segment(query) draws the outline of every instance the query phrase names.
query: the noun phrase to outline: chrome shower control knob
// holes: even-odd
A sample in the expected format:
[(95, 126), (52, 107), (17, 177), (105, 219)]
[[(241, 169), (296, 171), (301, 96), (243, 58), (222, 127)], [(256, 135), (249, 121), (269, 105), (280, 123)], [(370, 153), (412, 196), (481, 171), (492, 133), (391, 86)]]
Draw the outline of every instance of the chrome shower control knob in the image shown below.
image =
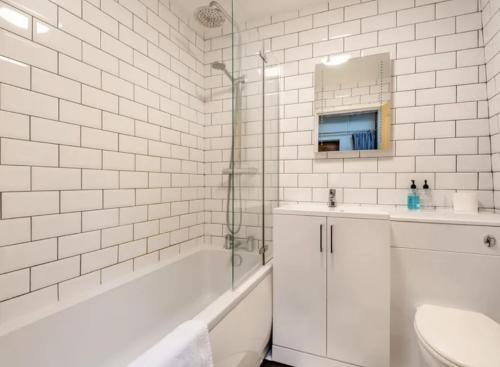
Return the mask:
[(496, 246), (496, 239), (495, 237), (490, 235), (486, 235), (483, 241), (486, 246), (490, 248)]

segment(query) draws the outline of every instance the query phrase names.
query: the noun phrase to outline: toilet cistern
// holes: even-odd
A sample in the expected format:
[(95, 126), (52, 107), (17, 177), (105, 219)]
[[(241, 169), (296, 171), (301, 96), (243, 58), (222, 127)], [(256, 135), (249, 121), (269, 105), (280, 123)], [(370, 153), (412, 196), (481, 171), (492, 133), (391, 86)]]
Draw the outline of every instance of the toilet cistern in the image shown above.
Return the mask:
[(330, 189), (329, 192), (329, 197), (328, 206), (331, 207), (336, 207), (336, 189)]

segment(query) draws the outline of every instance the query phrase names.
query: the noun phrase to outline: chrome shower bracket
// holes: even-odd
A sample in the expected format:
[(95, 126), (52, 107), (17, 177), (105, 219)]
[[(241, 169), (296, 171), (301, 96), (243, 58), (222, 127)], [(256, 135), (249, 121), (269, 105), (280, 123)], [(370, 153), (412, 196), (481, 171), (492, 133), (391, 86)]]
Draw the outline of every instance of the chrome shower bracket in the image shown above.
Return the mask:
[(259, 55), (264, 62), (265, 62), (269, 61), (267, 59), (266, 53), (265, 55), (264, 50), (260, 50), (259, 53)]

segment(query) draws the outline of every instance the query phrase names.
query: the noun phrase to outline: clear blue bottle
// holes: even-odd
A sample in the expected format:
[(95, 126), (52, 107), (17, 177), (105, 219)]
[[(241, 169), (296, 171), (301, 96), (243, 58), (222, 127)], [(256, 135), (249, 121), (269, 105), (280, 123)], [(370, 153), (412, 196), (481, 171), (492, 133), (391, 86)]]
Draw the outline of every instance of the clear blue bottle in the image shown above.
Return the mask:
[(407, 206), (409, 210), (419, 210), (420, 208), (420, 199), (418, 191), (415, 182), (415, 180), (411, 180), (412, 183), (409, 190), (407, 198)]

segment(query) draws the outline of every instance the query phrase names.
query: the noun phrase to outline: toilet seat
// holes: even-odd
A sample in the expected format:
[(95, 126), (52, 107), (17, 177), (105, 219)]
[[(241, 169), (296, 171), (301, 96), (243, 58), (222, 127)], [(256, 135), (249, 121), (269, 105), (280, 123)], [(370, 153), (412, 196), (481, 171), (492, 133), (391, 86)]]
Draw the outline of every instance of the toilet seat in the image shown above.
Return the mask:
[(437, 361), (439, 361), (443, 366), (450, 367), (460, 367), (451, 361), (446, 359), (442, 356), (429, 345), (428, 345), (418, 331), (419, 330), (416, 330), (417, 336), (419, 340), (419, 343), (421, 347), (422, 348)]
[(500, 324), (480, 313), (444, 307), (429, 305), (422, 305), (417, 310), (414, 324), (417, 335), (424, 346), (442, 362), (451, 367), (500, 367)]

